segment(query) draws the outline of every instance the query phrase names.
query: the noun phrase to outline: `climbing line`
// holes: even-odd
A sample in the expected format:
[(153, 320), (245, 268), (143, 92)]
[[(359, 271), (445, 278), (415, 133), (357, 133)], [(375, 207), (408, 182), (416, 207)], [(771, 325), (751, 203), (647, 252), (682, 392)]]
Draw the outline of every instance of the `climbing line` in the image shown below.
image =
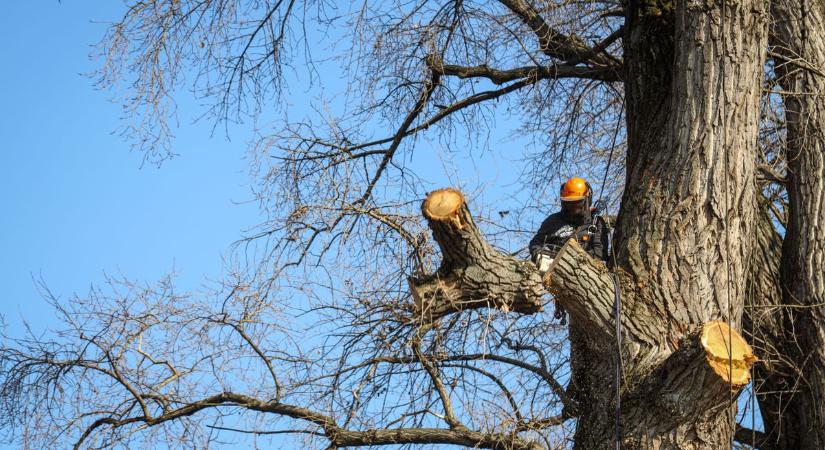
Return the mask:
[[(727, 346), (729, 359), (728, 369), (730, 381), (732, 379), (733, 368), (732, 359), (733, 306), (731, 299), (731, 259), (730, 234), (730, 201), (729, 150), (727, 146), (727, 121), (722, 116), (722, 131), (721, 135), (722, 143), (724, 174), (724, 222), (726, 265), (726, 291), (728, 334)], [(717, 89), (716, 96), (716, 113), (721, 116), (724, 114), (720, 107), (720, 100), (724, 92), (723, 85), (725, 81), (725, 75), (726, 63), (724, 51), (725, 33), (725, 23), (727, 19), (727, 0), (721, 0), (720, 27), (720, 59), (718, 79), (716, 85)], [(734, 406), (734, 392), (730, 389), (728, 411), (731, 430), (735, 435), (736, 423), (736, 416)], [(730, 446), (733, 448), (733, 441)]]
[[(612, 238), (613, 232), (608, 214), (604, 214), (605, 225), (609, 231), (607, 244), (610, 252), (610, 257), (611, 261), (608, 261), (608, 265), (613, 267), (611, 271), (613, 276), (614, 290), (614, 311), (616, 342), (616, 367), (614, 375), (615, 398), (614, 425), (614, 442), (616, 450), (620, 450), (621, 446), (621, 382), (623, 367), (621, 353), (621, 297), (619, 287), (619, 281), (616, 266), (615, 252)], [(619, 132), (620, 124), (617, 123), (613, 136), (607, 163), (604, 174), (597, 203), (601, 201), (615, 150), (617, 137)], [(622, 97), (619, 118), (620, 121), (624, 113), (625, 101), (624, 95)]]

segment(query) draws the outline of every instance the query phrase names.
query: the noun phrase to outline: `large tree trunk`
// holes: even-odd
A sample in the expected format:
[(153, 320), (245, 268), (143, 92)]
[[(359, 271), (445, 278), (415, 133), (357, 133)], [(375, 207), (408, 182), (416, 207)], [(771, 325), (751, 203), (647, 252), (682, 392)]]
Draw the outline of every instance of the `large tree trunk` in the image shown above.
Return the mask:
[[(667, 12), (653, 18), (631, 7), (626, 47), (629, 157), (627, 163), (627, 177), (616, 244), (620, 264), (669, 308), (674, 323), (700, 323), (724, 317), (738, 322), (742, 309), (756, 207), (754, 170), (766, 28), (766, 4), (758, 0), (736, 2), (719, 0), (707, 3), (679, 2), (670, 29), (658, 22), (669, 21)], [(726, 5), (724, 15), (719, 6)]]
[[(729, 444), (733, 429), (727, 413), (730, 399), (749, 381), (749, 369), (755, 358), (749, 345), (723, 321), (710, 321), (680, 325), (679, 333), (672, 332), (668, 311), (647, 286), (636, 282), (631, 275), (623, 271), (614, 273), (602, 262), (589, 256), (575, 240), (570, 240), (560, 251), (542, 280), (532, 263), (516, 260), (493, 249), (476, 228), (463, 197), (457, 190), (443, 189), (430, 194), (421, 208), (442, 251), (444, 260), (437, 274), (410, 281), (417, 319), (425, 325), (447, 314), (466, 309), (486, 307), (531, 314), (538, 309), (541, 293), (536, 291), (536, 283), (543, 284), (568, 311), (588, 355), (600, 359), (578, 360), (577, 371), (591, 371), (573, 386), (578, 404), (563, 398), (570, 414), (578, 414), (578, 421), (590, 428), (577, 427), (576, 448), (607, 448), (613, 439), (610, 404), (612, 362), (614, 289), (620, 289), (624, 304), (621, 321), (624, 326), (622, 356), (630, 365), (631, 378), (622, 388), (624, 430), (623, 448), (723, 448)], [(614, 275), (618, 276), (619, 286), (614, 285)], [(700, 423), (709, 429), (696, 430)], [(575, 360), (583, 354), (573, 354)]]
[[(757, 207), (754, 172), (762, 72), (767, 37), (767, 2), (760, 0), (731, 1), (713, 0), (705, 2), (628, 3), (625, 48), (628, 134), (627, 185), (622, 201), (620, 228), (616, 232), (617, 265), (623, 302), (621, 356), (625, 371), (620, 397), (622, 402), (622, 449), (729, 449), (734, 433), (733, 415), (736, 395), (748, 379), (748, 369), (754, 359), (749, 348), (733, 328), (739, 328), (750, 266)], [(558, 255), (543, 282), (570, 313), (573, 398), (578, 401), (575, 449), (602, 449), (611, 447), (614, 437), (612, 374), (617, 340), (613, 328), (613, 278), (605, 265), (590, 258), (571, 240)], [(490, 282), (465, 284), (467, 269), (492, 260), (493, 278), (528, 280), (529, 292), (534, 284), (523, 268), (498, 258), (480, 240), (461, 199), (462, 208), (447, 208), (447, 215), (424, 206), (424, 212), (444, 253), (445, 263), (434, 277), (411, 283), (423, 310), (449, 311), (486, 304), (508, 310), (525, 303), (510, 294), (500, 295)], [(457, 281), (435, 285), (436, 297), (430, 284), (446, 279)]]
[[(621, 316), (623, 331), (622, 357), (629, 371), (621, 390), (623, 434), (622, 449), (716, 449), (729, 447), (734, 430), (729, 411), (730, 401), (750, 380), (750, 368), (756, 359), (749, 345), (724, 322), (718, 321), (685, 325), (678, 336), (670, 330), (669, 314), (665, 307), (652, 296), (649, 288), (634, 282), (630, 274), (619, 271), (619, 284), (623, 305)], [(588, 256), (575, 241), (571, 240), (560, 251), (545, 277), (545, 284), (570, 314), (570, 321), (578, 326), (590, 357), (602, 357), (582, 366), (605, 371), (582, 377), (586, 384), (577, 387), (575, 398), (579, 403), (579, 415), (575, 443), (576, 448), (608, 448), (611, 444), (613, 429), (611, 382), (610, 352), (614, 349), (615, 335), (613, 329), (614, 275), (604, 264)]]
[[(754, 169), (762, 70), (766, 46), (767, 2), (757, 0), (737, 2), (718, 0), (703, 2), (652, 3), (629, 2), (625, 46), (628, 137), (627, 182), (621, 210), (622, 221), (616, 234), (617, 263), (626, 273), (636, 293), (625, 291), (625, 307), (636, 313), (623, 315), (623, 358), (625, 373), (622, 395), (623, 448), (721, 449), (730, 447), (734, 429), (732, 421), (734, 391), (709, 390), (701, 394), (703, 378), (676, 378), (665, 388), (654, 384), (670, 360), (678, 359), (699, 326), (718, 319), (739, 326), (745, 295), (756, 207)], [(582, 414), (578, 422), (575, 447), (579, 449), (604, 448), (612, 441), (613, 421), (603, 413)], [(609, 377), (593, 377), (578, 387), (577, 397), (604, 411), (613, 403)], [(584, 345), (573, 351), (573, 357), (603, 362), (612, 360), (612, 345), (599, 344), (595, 334), (610, 335), (609, 329), (598, 333), (587, 326)], [(675, 398), (692, 400), (701, 407), (686, 413), (660, 406)], [(582, 330), (582, 323), (571, 314), (571, 327)]]
[(785, 351), (795, 356), (798, 372), (790, 375), (785, 383), (794, 390), (785, 393), (783, 421), (777, 447), (785, 449), (825, 449), (825, 104), (821, 96), (825, 90), (825, 33), (825, 5), (819, 1), (795, 0), (779, 0), (772, 5), (773, 23), (770, 43), (775, 53), (776, 71), (782, 88), (787, 131), (788, 191), (788, 220), (782, 253), (781, 276), (783, 299), (790, 316), (788, 327), (794, 333), (792, 338), (780, 343)]

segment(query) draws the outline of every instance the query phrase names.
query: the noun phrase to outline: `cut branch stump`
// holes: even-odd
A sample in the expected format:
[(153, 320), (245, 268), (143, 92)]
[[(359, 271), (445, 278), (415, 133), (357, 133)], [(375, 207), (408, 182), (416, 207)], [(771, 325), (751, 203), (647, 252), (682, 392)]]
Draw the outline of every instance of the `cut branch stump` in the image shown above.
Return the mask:
[(495, 249), (486, 241), (473, 220), (463, 195), (457, 189), (445, 188), (430, 193), (422, 204), (422, 213), (426, 219), (441, 250), (443, 259), (440, 267), (435, 273), (419, 277), (410, 277), (408, 281), (415, 301), (415, 314), (421, 322), (431, 322), (454, 312), (483, 308), (492, 308), (507, 312), (530, 314), (542, 311), (542, 297), (545, 293), (539, 273), (531, 262), (519, 260)]
[(518, 260), (493, 248), (476, 227), (463, 195), (455, 189), (447, 188), (431, 192), (422, 204), (422, 211), (441, 250), (443, 261), (434, 274), (409, 278), (410, 289), (415, 300), (416, 320), (426, 326), (451, 313), (473, 309), (486, 308), (529, 314), (542, 311), (542, 296), (549, 291), (570, 315), (572, 373), (568, 393), (574, 402), (579, 399), (576, 393), (599, 393), (600, 401), (578, 402), (587, 405), (577, 411), (579, 420), (591, 424), (592, 432), (580, 435), (577, 444), (585, 448), (599, 448), (612, 437), (612, 376), (617, 353), (614, 311), (616, 278), (622, 303), (620, 356), (624, 367), (624, 379), (621, 389), (623, 432), (623, 446), (630, 449), (645, 448), (650, 439), (668, 442), (666, 448), (679, 448), (680, 436), (699, 425), (726, 426), (730, 401), (750, 380), (750, 367), (757, 360), (747, 342), (725, 322), (683, 323), (678, 321), (664, 302), (655, 296), (656, 291), (618, 268), (615, 273), (603, 262), (587, 254), (574, 238), (567, 241), (542, 279), (532, 262)]

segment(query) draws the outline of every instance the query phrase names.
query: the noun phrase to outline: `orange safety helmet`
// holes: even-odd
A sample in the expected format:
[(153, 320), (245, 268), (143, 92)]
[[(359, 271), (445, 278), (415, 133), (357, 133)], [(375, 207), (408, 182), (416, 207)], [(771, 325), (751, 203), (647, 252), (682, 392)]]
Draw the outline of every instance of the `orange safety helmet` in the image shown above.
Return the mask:
[(573, 177), (563, 184), (562, 184), (560, 193), (561, 201), (578, 201), (589, 197), (592, 191), (588, 183), (583, 178)]

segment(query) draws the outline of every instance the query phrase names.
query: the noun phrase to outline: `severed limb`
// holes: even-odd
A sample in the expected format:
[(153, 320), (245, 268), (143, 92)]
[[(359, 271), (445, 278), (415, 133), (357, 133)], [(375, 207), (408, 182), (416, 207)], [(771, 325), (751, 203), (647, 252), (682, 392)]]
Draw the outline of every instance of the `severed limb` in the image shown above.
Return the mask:
[[(629, 410), (633, 412), (635, 404), (658, 408), (671, 420), (680, 421), (707, 414), (725, 414), (731, 397), (750, 382), (750, 368), (757, 360), (751, 347), (740, 334), (721, 321), (712, 321), (697, 327), (680, 341), (680, 347), (646, 376), (636, 383), (630, 386), (624, 400)], [(651, 406), (650, 398), (656, 399)]]
[(490, 246), (476, 227), (463, 196), (458, 190), (447, 188), (431, 192), (422, 204), (422, 211), (442, 252), (443, 258), (440, 268), (433, 274), (409, 278), (410, 289), (415, 301), (415, 313), (421, 322), (429, 322), (454, 312), (487, 307), (526, 314), (542, 311), (542, 296), (545, 292), (538, 271), (532, 263), (516, 259), (497, 250)]
[[(570, 239), (557, 254), (543, 280), (546, 290), (554, 295), (554, 299), (562, 305), (576, 325), (588, 329), (587, 337), (601, 346), (607, 345), (615, 341), (614, 323), (614, 277), (609, 268), (601, 261), (589, 255), (578, 243), (575, 239)], [(659, 346), (663, 337), (670, 335), (666, 326), (669, 316), (662, 306), (647, 296), (643, 286), (634, 284), (628, 275), (619, 270), (619, 286), (622, 303), (622, 317), (623, 337), (633, 342), (651, 346)], [(676, 327), (685, 330), (682, 324)]]

